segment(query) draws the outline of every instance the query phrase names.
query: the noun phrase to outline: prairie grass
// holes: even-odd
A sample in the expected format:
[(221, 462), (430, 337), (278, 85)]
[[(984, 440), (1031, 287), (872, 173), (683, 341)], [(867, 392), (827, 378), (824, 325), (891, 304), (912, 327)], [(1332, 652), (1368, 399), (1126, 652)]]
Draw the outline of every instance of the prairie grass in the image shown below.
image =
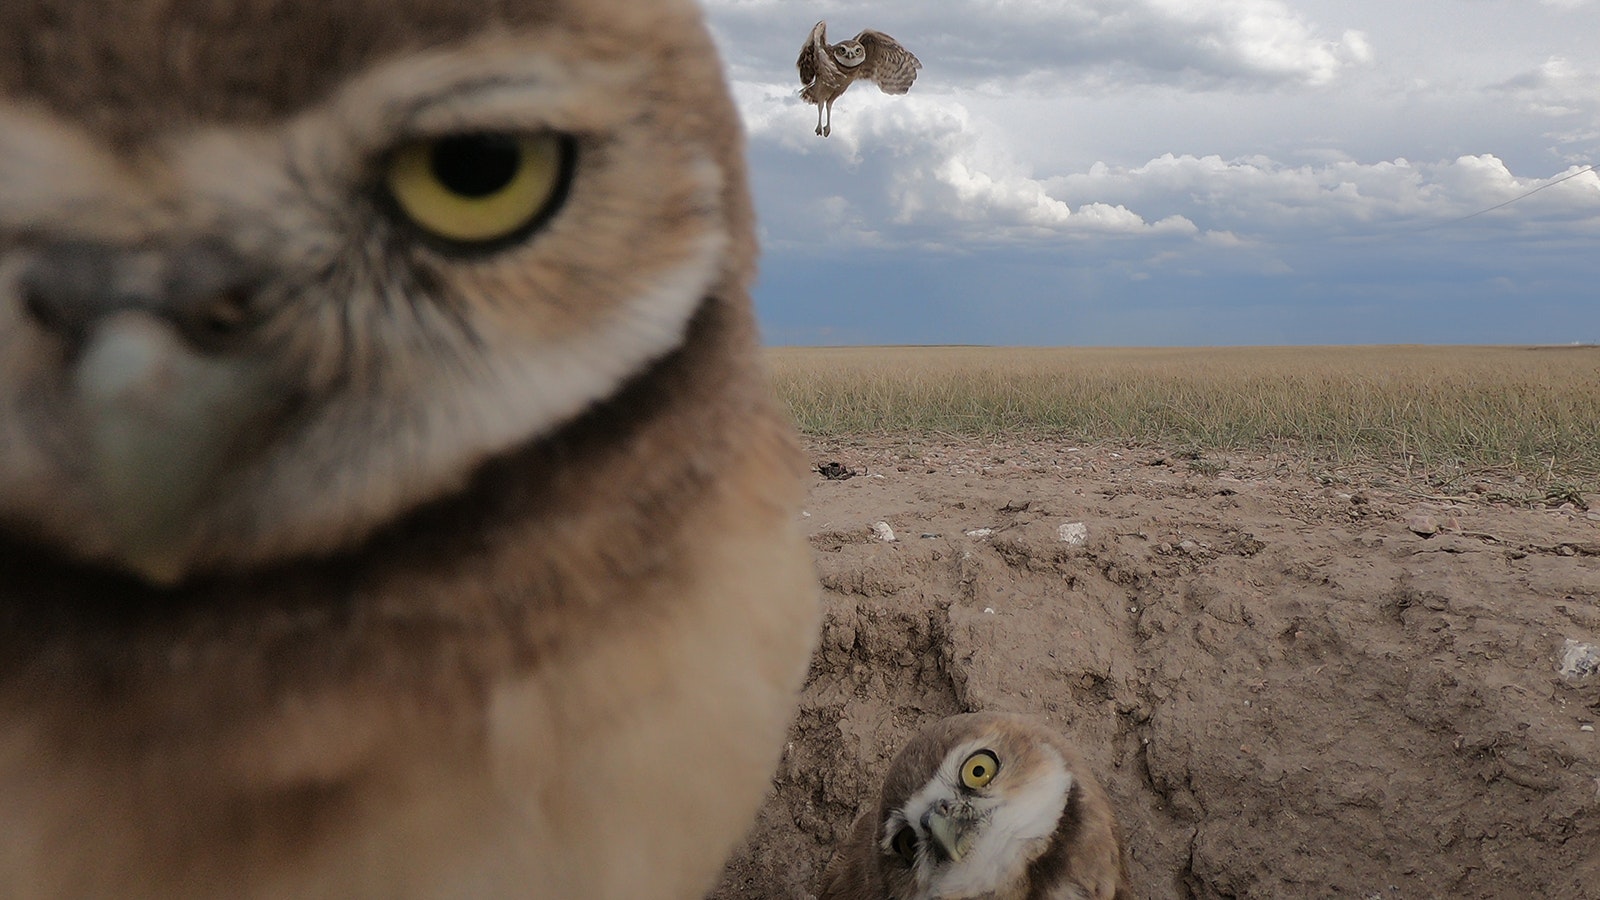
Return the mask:
[(923, 347), (771, 348), (767, 355), (774, 382), (802, 431), (815, 436), (867, 433), (1063, 436), (1081, 440), (1116, 440), (1223, 450), (1293, 443), (1308, 452), (1339, 459), (1382, 457), (1433, 466), (1511, 467), (1590, 479), (1600, 474), (1600, 347), (1369, 346), (1144, 349)]

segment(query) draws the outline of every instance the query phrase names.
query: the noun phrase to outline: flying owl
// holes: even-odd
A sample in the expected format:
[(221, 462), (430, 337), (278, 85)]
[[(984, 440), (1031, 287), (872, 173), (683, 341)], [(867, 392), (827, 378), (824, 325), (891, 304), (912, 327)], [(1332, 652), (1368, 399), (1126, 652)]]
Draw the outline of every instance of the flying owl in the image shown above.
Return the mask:
[(697, 6), (690, 0), (10, 0), (0, 4), (0, 897), (690, 897), (707, 890), (761, 804), (805, 670), (819, 613), (815, 574), (796, 523), (804, 462), (763, 378), (749, 297), (756, 247), (738, 119)]
[(857, 79), (871, 79), (886, 94), (904, 94), (909, 90), (921, 66), (918, 58), (889, 35), (871, 29), (863, 30), (854, 38), (830, 45), (826, 39), (826, 21), (818, 21), (796, 59), (802, 88), (800, 97), (819, 108), (816, 134), (826, 137), (831, 133), (831, 108), (833, 103)]
[(923, 730), (904, 746), (891, 763), (879, 796), (861, 815), (824, 873), (820, 900), (933, 900), (937, 898), (1033, 898), (1048, 900), (1132, 900), (1115, 818), (1107, 798), (1076, 751), (1059, 735), (1027, 716), (978, 712), (950, 717)]

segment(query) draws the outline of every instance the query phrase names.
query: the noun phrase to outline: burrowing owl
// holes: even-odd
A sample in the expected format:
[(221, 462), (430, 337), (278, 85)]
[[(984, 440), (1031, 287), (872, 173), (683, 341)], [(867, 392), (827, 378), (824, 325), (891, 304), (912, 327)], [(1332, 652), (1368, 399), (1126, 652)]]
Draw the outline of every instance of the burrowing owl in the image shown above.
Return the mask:
[(831, 105), (855, 81), (863, 78), (875, 81), (884, 93), (905, 94), (914, 81), (922, 63), (913, 54), (887, 34), (869, 29), (861, 31), (855, 38), (829, 45), (826, 39), (826, 21), (819, 21), (802, 47), (797, 62), (802, 89), (801, 96), (806, 102), (819, 106), (816, 133), (825, 137), (831, 134)]
[(1024, 715), (981, 713), (949, 717), (918, 733), (894, 758), (879, 795), (864, 811), (825, 872), (820, 900), (932, 900), (936, 898), (987, 898), (1061, 900), (1127, 900), (1132, 896), (1115, 820), (1107, 798), (1075, 750), (1056, 733)]
[(416, 896), (687, 897), (705, 890), (758, 808), (811, 647), (818, 599), (807, 550), (794, 525), (802, 464), (763, 382), (747, 293), (755, 251), (739, 129), (713, 47), (691, 0), (8, 0), (0, 5), (0, 896)]

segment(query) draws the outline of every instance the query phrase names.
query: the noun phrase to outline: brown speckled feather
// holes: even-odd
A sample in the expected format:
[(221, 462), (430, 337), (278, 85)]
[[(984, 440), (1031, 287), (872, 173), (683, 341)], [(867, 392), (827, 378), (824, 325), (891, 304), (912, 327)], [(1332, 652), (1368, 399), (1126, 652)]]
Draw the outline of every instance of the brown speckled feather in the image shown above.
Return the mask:
[(917, 57), (890, 36), (879, 31), (868, 29), (861, 32), (855, 39), (867, 49), (866, 61), (858, 68), (856, 77), (871, 79), (887, 94), (903, 94), (907, 92), (915, 80), (922, 65)]
[[(803, 466), (789, 425), (765, 386), (749, 294), (757, 254), (740, 125), (697, 5), (683, 0), (8, 0), (0, 5), (0, 835), (0, 897), (688, 897), (707, 890), (759, 808), (809, 656), (818, 612), (815, 573), (795, 524)], [(429, 241), (386, 202), (381, 177), (398, 146), (459, 131), (561, 134), (576, 154), (559, 208), (533, 230), (467, 253)], [(43, 302), (112, 303), (118, 278), (165, 271), (141, 302), (171, 303), (198, 260), (238, 279), (232, 294), (262, 304), (245, 332), (199, 353), (169, 319), (132, 307), (68, 328)], [(195, 471), (155, 454), (120, 474), (162, 485), (204, 482), (189, 506), (153, 511), (98, 475), (124, 458), (90, 451), (133, 430), (151, 447), (188, 446), (159, 412), (212, 428), (209, 406), (186, 407), (170, 392), (209, 378), (223, 386), (200, 395), (247, 408)], [(80, 361), (114, 338), (156, 362), (83, 375)], [(157, 415), (89, 393), (120, 377), (159, 388), (138, 395)], [(44, 265), (45, 254), (98, 261), (60, 274)], [(136, 546), (145, 520), (171, 538)]]

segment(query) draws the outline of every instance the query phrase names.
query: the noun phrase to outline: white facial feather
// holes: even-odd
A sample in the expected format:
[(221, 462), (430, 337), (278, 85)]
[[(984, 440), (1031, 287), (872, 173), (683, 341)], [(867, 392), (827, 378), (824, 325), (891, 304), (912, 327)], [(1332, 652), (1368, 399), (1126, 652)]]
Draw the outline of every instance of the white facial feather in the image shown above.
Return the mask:
[(920, 846), (915, 869), (918, 886), (917, 900), (983, 896), (1019, 879), (1038, 841), (1047, 840), (1057, 827), (1074, 781), (1059, 754), (1049, 747), (1039, 748), (1046, 762), (1027, 772), (1019, 772), (1004, 759), (987, 793), (969, 797), (973, 807), (985, 815), (977, 836), (961, 859), (937, 863), (927, 849), (928, 836), (920, 824), (923, 816), (941, 800), (961, 802), (960, 769), (970, 754), (995, 744), (992, 736), (963, 742), (947, 754), (932, 778), (908, 798), (902, 809), (894, 811), (885, 824), (883, 847), (888, 849), (895, 833), (909, 823), (917, 832)]

